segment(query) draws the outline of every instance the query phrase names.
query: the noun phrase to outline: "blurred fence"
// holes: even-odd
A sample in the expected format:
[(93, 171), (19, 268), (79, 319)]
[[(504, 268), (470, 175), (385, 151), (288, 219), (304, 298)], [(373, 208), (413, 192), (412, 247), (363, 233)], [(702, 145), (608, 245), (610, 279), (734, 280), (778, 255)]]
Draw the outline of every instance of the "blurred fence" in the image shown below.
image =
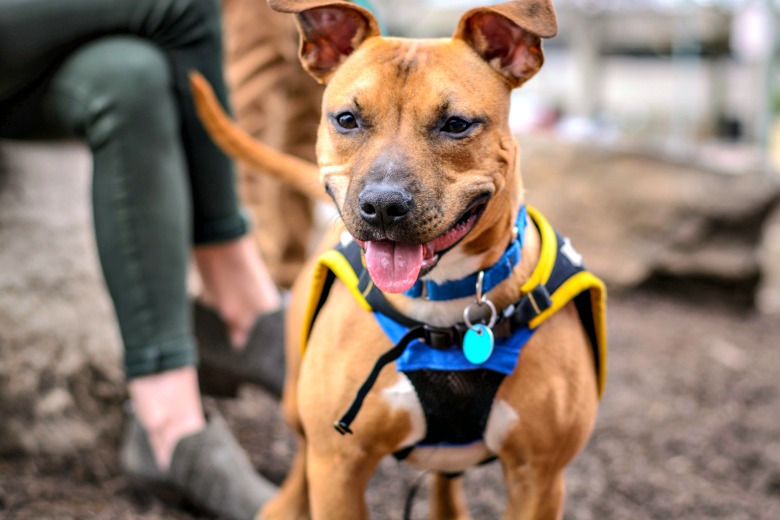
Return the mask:
[[(703, 157), (732, 171), (777, 169), (780, 164), (780, 89), (778, 85), (777, 0), (553, 0), (559, 19), (559, 36), (545, 43), (546, 65), (540, 74), (516, 93), (513, 103), (512, 124), (517, 131), (552, 130), (572, 139), (589, 139), (639, 146), (682, 157)], [(392, 35), (437, 37), (451, 34), (461, 14), (472, 7), (496, 2), (480, 0), (374, 0)]]

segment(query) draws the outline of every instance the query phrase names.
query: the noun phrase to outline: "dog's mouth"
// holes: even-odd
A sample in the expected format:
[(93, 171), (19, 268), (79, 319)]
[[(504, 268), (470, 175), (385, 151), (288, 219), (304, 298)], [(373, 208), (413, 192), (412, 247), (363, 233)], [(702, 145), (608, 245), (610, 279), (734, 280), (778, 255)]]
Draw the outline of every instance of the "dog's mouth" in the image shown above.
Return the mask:
[(418, 279), (432, 270), (443, 255), (457, 245), (474, 227), (483, 213), (489, 199), (489, 195), (482, 195), (476, 199), (453, 225), (444, 233), (431, 241), (421, 244), (409, 244), (386, 239), (371, 241), (356, 241), (364, 249), (366, 266), (374, 283), (380, 290), (390, 293), (401, 293), (411, 288)]

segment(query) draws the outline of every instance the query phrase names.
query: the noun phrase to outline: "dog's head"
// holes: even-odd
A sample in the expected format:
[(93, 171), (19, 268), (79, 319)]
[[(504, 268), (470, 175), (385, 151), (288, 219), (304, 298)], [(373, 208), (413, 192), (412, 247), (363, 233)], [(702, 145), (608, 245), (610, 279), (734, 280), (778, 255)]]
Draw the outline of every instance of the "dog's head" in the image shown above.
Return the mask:
[(428, 277), (437, 281), (462, 277), (497, 260), (506, 248), (522, 197), (522, 184), (517, 163), (517, 147), (508, 125), (510, 91), (532, 77), (543, 64), (541, 38), (554, 36), (558, 28), (550, 0), (521, 0), (471, 10), (462, 17), (452, 38), (424, 40), (380, 37), (377, 22), (369, 11), (344, 1), (302, 0), (269, 0), (273, 9), (296, 14), (301, 37), (300, 56), (303, 66), (317, 81), (326, 84), (317, 148), (318, 160), (326, 189), (336, 203), (347, 229), (364, 248), (367, 267), (377, 287), (388, 292), (403, 292), (419, 278)]

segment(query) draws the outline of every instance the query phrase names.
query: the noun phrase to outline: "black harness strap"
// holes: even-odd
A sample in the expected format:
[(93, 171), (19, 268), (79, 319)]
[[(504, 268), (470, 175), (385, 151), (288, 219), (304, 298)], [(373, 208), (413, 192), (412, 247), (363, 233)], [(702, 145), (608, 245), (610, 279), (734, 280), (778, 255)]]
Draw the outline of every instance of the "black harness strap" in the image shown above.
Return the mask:
[[(378, 358), (371, 372), (359, 389), (347, 412), (333, 426), (340, 434), (353, 433), (350, 427), (381, 371), (386, 365), (398, 359), (413, 340), (420, 340), (433, 349), (446, 349), (455, 346), (462, 348), (464, 335), (468, 328), (463, 322), (449, 327), (434, 327), (405, 316), (395, 309), (375, 286), (363, 264), (361, 250), (356, 242), (336, 247), (349, 262), (358, 277), (358, 289), (375, 312), (382, 314), (410, 329), (397, 344)], [(502, 313), (492, 329), (496, 339), (511, 336), (553, 305), (552, 294), (574, 273), (585, 270), (582, 265), (574, 265), (565, 255), (557, 254), (548, 282), (535, 287)], [(582, 318), (591, 310), (588, 291), (574, 298)], [(329, 272), (311, 326), (325, 301), (336, 276)], [(592, 320), (582, 319), (588, 334), (595, 343), (595, 332)], [(556, 231), (555, 236), (555, 250), (557, 253), (563, 240)], [(410, 450), (401, 450), (396, 456), (405, 456)]]
[[(357, 392), (348, 410), (333, 426), (341, 435), (353, 433), (350, 426), (359, 412), (367, 395), (373, 387), (382, 369), (390, 363), (398, 359), (413, 340), (420, 340), (435, 349), (446, 349), (454, 346), (462, 347), (464, 336), (468, 328), (463, 322), (449, 327), (434, 327), (412, 319), (398, 312), (374, 285), (367, 271), (363, 266), (360, 248), (354, 241), (344, 246), (340, 244), (337, 248), (349, 262), (354, 271), (358, 274), (358, 288), (374, 311), (385, 315), (410, 329), (397, 344), (378, 358), (371, 372)], [(521, 328), (527, 326), (528, 322), (549, 307), (553, 303), (545, 285), (539, 285), (521, 299), (500, 318), (493, 329), (497, 338), (508, 337)], [(329, 273), (319, 300), (315, 317), (324, 303), (335, 279), (334, 273)]]
[(400, 324), (408, 328), (413, 328), (424, 324), (405, 316), (392, 306), (379, 289), (374, 284), (367, 269), (365, 269), (360, 261), (357, 265), (350, 263), (359, 276), (358, 283), (358, 289), (362, 293), (373, 310), (390, 318)]
[(344, 415), (337, 421), (333, 425), (336, 430), (343, 435), (347, 433), (352, 434), (350, 426), (360, 409), (365, 398), (375, 383), (382, 369), (388, 364), (399, 358), (403, 353), (410, 342), (425, 337), (425, 330), (421, 327), (417, 327), (408, 331), (400, 341), (393, 347), (378, 358), (371, 372), (359, 389), (350, 407)]
[(316, 321), (316, 317), (320, 312), (327, 301), (330, 294), (330, 291), (337, 277), (333, 271), (327, 270), (326, 277), (314, 311), (314, 317), (308, 325), (308, 329), (305, 337), (310, 337)]

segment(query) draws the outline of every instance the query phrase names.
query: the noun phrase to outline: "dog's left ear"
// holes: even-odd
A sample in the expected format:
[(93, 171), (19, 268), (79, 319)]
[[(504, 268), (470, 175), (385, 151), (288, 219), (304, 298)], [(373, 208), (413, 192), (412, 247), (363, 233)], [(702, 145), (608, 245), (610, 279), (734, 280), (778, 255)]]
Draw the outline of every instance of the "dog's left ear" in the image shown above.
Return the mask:
[(544, 60), (540, 38), (551, 38), (557, 34), (557, 21), (551, 0), (516, 0), (492, 6), (475, 8), (463, 15), (453, 37), (464, 40), (495, 69), (505, 77), (513, 88), (520, 86), (538, 72)]
[(276, 11), (295, 14), (301, 38), (299, 56), (304, 69), (320, 83), (326, 83), (341, 63), (368, 38), (380, 35), (379, 24), (369, 10), (343, 0), (268, 0), (271, 7)]

